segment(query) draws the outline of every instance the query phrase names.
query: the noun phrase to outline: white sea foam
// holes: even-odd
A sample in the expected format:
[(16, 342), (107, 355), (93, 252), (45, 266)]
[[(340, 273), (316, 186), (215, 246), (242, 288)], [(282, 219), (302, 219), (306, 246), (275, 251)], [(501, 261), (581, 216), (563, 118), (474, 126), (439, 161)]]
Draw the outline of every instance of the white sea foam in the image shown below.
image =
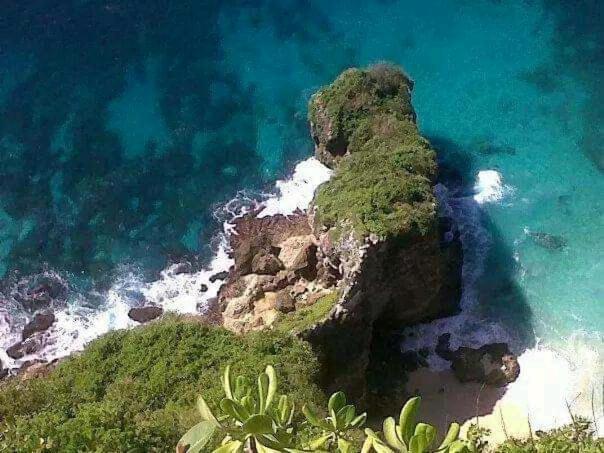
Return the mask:
[(233, 263), (228, 252), (228, 236), (233, 233), (233, 220), (253, 210), (260, 210), (260, 216), (279, 214), (288, 215), (299, 209), (305, 209), (309, 206), (316, 188), (330, 177), (331, 171), (312, 157), (297, 164), (291, 178), (276, 182), (276, 191), (271, 194), (264, 194), (257, 199), (245, 192), (238, 193), (236, 197), (220, 209), (223, 220), (223, 230), (218, 237), (219, 243), (216, 253), (208, 266), (195, 273), (178, 272), (178, 264), (170, 266), (161, 272), (157, 280), (149, 283), (142, 280), (140, 274), (130, 269), (125, 269), (106, 293), (96, 295), (100, 303), (91, 304), (84, 296), (72, 301), (65, 307), (55, 310), (56, 321), (45, 334), (44, 348), (39, 352), (14, 361), (6, 355), (6, 348), (18, 341), (21, 329), (26, 320), (22, 313), (0, 313), (0, 360), (9, 367), (18, 367), (23, 361), (35, 359), (52, 360), (82, 349), (92, 340), (112, 330), (130, 328), (138, 324), (128, 317), (129, 310), (143, 299), (168, 311), (184, 314), (203, 313), (209, 299), (217, 296), (222, 280), (209, 281), (211, 276), (229, 270)]
[(595, 421), (600, 435), (604, 437), (604, 422), (602, 394), (604, 369), (604, 358), (598, 350), (596, 344), (584, 335), (577, 333), (567, 340), (566, 345), (562, 348), (540, 344), (523, 352), (518, 358), (521, 370), (518, 380), (509, 385), (502, 399), (502, 403), (511, 403), (523, 409), (530, 419), (532, 428), (536, 430), (547, 430), (572, 422), (570, 414), (583, 416)]
[(330, 178), (332, 171), (314, 158), (311, 158), (298, 163), (291, 178), (277, 181), (276, 185), (278, 192), (277, 196), (267, 199), (265, 203), (265, 208), (259, 213), (259, 217), (281, 214), (287, 215), (292, 213), (297, 209), (306, 209), (312, 200), (316, 188)]
[(506, 194), (512, 191), (512, 188), (503, 184), (503, 179), (501, 174), (494, 170), (480, 170), (477, 175), (474, 187), (474, 199), (478, 204), (491, 203), (497, 202), (502, 200)]

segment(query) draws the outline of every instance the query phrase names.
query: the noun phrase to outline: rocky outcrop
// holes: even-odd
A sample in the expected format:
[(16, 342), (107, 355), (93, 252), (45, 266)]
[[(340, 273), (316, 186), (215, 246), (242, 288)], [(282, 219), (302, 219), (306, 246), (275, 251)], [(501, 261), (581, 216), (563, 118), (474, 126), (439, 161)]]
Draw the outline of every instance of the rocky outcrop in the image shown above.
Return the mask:
[(386, 65), (366, 70), (349, 70), (342, 74), (333, 84), (317, 93), (310, 102), (311, 129), (316, 145), (316, 157), (336, 171), (331, 180), (319, 188), (313, 203), (313, 228), (319, 243), (318, 256), (323, 268), (335, 270), (343, 294), (328, 321), (308, 331), (305, 338), (322, 348), (328, 364), (328, 379), (334, 388), (342, 388), (357, 396), (364, 387), (362, 372), (369, 365), (369, 353), (375, 328), (399, 327), (457, 313), (460, 295), (462, 253), (459, 235), (456, 231), (444, 241), (433, 189), (436, 173), (435, 153), (418, 132), (410, 96), (413, 84), (402, 72)]
[(330, 388), (343, 390), (352, 395), (362, 396), (375, 328), (400, 327), (456, 313), (461, 289), (461, 244), (454, 226), (448, 225), (446, 239), (441, 225), (449, 223), (438, 218), (437, 203), (433, 193), (436, 171), (435, 152), (417, 130), (410, 94), (414, 83), (398, 69), (381, 65), (367, 70), (347, 70), (331, 85), (319, 91), (310, 101), (309, 118), (317, 159), (335, 170), (332, 179), (318, 189), (308, 213), (297, 212), (290, 216), (280, 215), (258, 218), (253, 213), (237, 220), (231, 242), (234, 265), (218, 296), (225, 327), (238, 332), (268, 328), (282, 315), (312, 305), (322, 294), (336, 288), (341, 296), (326, 319), (308, 326), (301, 333), (324, 357), (325, 382)]
[(161, 307), (153, 306), (145, 306), (143, 307), (134, 307), (129, 310), (128, 315), (131, 319), (140, 323), (144, 323), (148, 322), (157, 318), (163, 314), (163, 310)]
[(453, 353), (452, 362), (451, 366), (457, 378), (462, 382), (472, 381), (486, 383), (486, 384), (499, 387), (504, 386), (516, 380), (520, 372), (520, 368), (516, 357), (512, 355), (507, 344), (503, 343), (493, 343), (481, 347), (477, 349), (472, 348), (462, 347)]

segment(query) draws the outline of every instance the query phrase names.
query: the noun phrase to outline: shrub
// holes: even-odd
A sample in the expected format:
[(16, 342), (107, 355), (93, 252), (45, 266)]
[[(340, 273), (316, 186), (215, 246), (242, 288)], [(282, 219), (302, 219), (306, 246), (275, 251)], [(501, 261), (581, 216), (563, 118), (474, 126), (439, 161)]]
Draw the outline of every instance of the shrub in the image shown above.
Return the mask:
[(103, 452), (129, 451), (136, 452), (171, 451), (184, 430), (191, 426), (195, 418), (194, 402), (198, 393), (202, 392), (210, 404), (218, 404), (222, 395), (219, 371), (228, 363), (235, 371), (252, 380), (268, 364), (273, 365), (281, 377), (282, 390), (298, 401), (307, 401), (318, 406), (325, 404), (325, 396), (315, 383), (320, 370), (317, 359), (307, 344), (293, 337), (271, 332), (237, 336), (221, 328), (205, 326), (176, 317), (170, 317), (162, 321), (127, 331), (114, 331), (91, 343), (83, 353), (67, 360), (46, 378), (20, 382), (13, 380), (4, 384), (0, 392), (0, 450), (25, 452), (42, 450), (66, 452), (94, 451)]
[(411, 82), (400, 70), (389, 66), (377, 66), (366, 70), (352, 69), (344, 72), (334, 83), (318, 92), (310, 101), (309, 116), (312, 123), (316, 140), (334, 156), (337, 166), (334, 176), (318, 189), (315, 199), (316, 214), (315, 219), (316, 225), (330, 227), (335, 238), (352, 230), (358, 238), (372, 234), (382, 237), (395, 235), (405, 239), (415, 236), (424, 236), (435, 230), (436, 202), (431, 188), (437, 172), (435, 153), (418, 131), (410, 98)]

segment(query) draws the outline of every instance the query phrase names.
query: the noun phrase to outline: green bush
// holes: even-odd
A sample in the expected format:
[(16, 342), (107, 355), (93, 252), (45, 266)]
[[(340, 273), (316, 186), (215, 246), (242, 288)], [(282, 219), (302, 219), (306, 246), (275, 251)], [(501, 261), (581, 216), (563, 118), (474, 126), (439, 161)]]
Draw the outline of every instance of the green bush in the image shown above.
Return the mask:
[(12, 380), (4, 384), (0, 392), (0, 451), (43, 451), (77, 452), (84, 451), (107, 452), (127, 451), (132, 452), (172, 451), (181, 434), (194, 424), (196, 417), (194, 404), (198, 394), (202, 392), (209, 404), (217, 405), (223, 395), (220, 381), (221, 371), (226, 364), (231, 364), (234, 371), (253, 380), (269, 363), (279, 372), (281, 388), (295, 401), (305, 401), (318, 406), (325, 404), (325, 397), (316, 384), (320, 370), (318, 361), (308, 345), (302, 341), (276, 332), (264, 332), (238, 336), (220, 328), (204, 326), (192, 321), (170, 317), (162, 321), (128, 331), (114, 331), (91, 343), (83, 353), (64, 362), (49, 377), (22, 382)]
[(316, 225), (329, 227), (336, 238), (352, 229), (358, 238), (372, 233), (382, 237), (394, 235), (404, 238), (423, 236), (434, 230), (436, 215), (436, 201), (431, 188), (437, 172), (435, 153), (417, 129), (410, 98), (411, 82), (400, 70), (387, 66), (377, 66), (365, 70), (353, 69), (346, 71), (331, 85), (319, 91), (310, 101), (309, 115), (319, 141), (328, 140), (323, 145), (330, 149), (330, 140), (346, 148), (346, 155), (337, 158), (338, 163), (334, 176), (318, 190), (315, 200), (316, 212)]

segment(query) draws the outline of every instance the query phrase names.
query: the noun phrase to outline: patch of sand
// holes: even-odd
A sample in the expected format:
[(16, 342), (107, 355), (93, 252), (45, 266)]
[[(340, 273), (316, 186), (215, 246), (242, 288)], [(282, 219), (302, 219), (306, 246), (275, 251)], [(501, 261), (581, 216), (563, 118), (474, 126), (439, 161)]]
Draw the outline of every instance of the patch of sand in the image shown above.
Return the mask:
[(432, 371), (426, 368), (422, 368), (410, 374), (407, 389), (410, 394), (422, 396), (422, 402), (420, 412), (420, 419), (436, 426), (442, 437), (451, 422), (455, 421), (462, 424), (462, 437), (466, 432), (470, 425), (475, 423), (491, 431), (488, 441), (492, 445), (501, 444), (507, 437), (526, 438), (529, 434), (529, 424), (528, 417), (520, 407), (502, 399), (506, 391), (506, 388), (495, 388), (476, 383), (460, 383), (455, 377), (452, 371)]

